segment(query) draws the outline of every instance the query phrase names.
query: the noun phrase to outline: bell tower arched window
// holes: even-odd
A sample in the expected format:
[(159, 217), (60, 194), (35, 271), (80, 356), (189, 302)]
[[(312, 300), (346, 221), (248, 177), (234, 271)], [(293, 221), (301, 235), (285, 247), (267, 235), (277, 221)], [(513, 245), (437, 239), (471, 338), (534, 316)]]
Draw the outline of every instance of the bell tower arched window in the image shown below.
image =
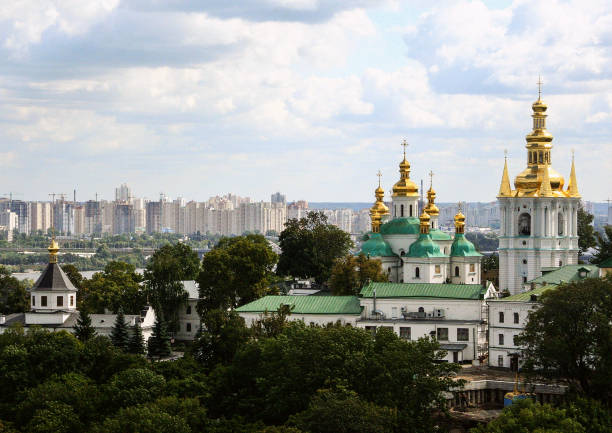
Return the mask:
[(404, 217), (404, 206), (402, 203), (400, 206), (400, 216), (403, 217)]
[(523, 214), (519, 215), (518, 222), (518, 229), (519, 235), (524, 236), (530, 236), (531, 232), (531, 218), (530, 214), (526, 213), (521, 213)]
[(416, 267), (415, 270), (415, 278), (420, 278), (420, 271), (419, 267)]
[(459, 277), (460, 275), (459, 267), (457, 265), (455, 268), (455, 277)]

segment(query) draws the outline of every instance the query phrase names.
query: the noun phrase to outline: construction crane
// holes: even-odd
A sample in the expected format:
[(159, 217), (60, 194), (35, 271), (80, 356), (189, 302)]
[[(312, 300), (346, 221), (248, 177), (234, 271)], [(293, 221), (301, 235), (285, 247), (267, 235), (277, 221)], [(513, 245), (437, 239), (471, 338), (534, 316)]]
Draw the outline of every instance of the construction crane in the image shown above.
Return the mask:
[(7, 192), (5, 193), (0, 193), (0, 194), (5, 196), (7, 195), (9, 196), (9, 200), (12, 204), (13, 199), (13, 195), (23, 195), (23, 193), (15, 192)]

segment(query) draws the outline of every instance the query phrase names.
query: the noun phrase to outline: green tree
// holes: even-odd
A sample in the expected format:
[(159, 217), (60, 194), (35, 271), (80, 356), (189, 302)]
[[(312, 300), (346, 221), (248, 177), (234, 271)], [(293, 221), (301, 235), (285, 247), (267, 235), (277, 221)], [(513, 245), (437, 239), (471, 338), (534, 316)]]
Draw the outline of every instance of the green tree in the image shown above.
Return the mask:
[(306, 218), (288, 220), (279, 237), (279, 242), (282, 253), (279, 258), (277, 269), (278, 275), (288, 275), (303, 278), (314, 278), (317, 283), (325, 283), (329, 278), (335, 260), (346, 255), (353, 244), (350, 239), (350, 235), (337, 227), (328, 223), (327, 218), (322, 212), (309, 212)]
[(218, 364), (229, 364), (240, 347), (247, 342), (252, 332), (245, 325), (244, 319), (232, 310), (230, 311), (219, 309), (207, 311), (203, 318), (203, 330), (199, 338), (194, 342), (192, 350), (193, 356), (207, 369), (211, 369)]
[(155, 358), (160, 359), (171, 355), (171, 350), (170, 337), (168, 336), (165, 324), (160, 317), (156, 317), (156, 319), (152, 335), (148, 340), (147, 346), (148, 352), (148, 356), (153, 359)]
[(594, 234), (593, 222), (594, 216), (588, 212), (583, 207), (581, 202), (577, 212), (577, 222), (578, 244), (581, 255), (590, 248), (596, 246), (596, 240)]
[(274, 337), (280, 335), (287, 325), (288, 323), (287, 318), (290, 316), (294, 306), (292, 306), (285, 304), (281, 304), (276, 312), (271, 312), (265, 311), (262, 318), (258, 320), (252, 325), (251, 330), (256, 338), (265, 337)]
[(330, 287), (334, 295), (358, 295), (360, 290), (368, 281), (379, 282), (383, 282), (388, 281), (388, 275), (382, 270), (382, 262), (378, 259), (372, 259), (360, 253), (358, 256), (347, 255), (347, 256), (337, 259), (332, 270), (329, 282)]
[(233, 308), (248, 303), (265, 295), (271, 291), (270, 284), (273, 278), (272, 270), (278, 258), (263, 235), (249, 235), (230, 238), (222, 238), (215, 247), (204, 256), (202, 263), (202, 269), (198, 278), (200, 297), (198, 308), (200, 315), (204, 316), (209, 310)]
[(144, 432), (151, 433), (191, 433), (192, 431), (185, 420), (178, 416), (174, 416), (164, 412), (160, 412), (157, 408), (148, 406), (138, 406), (122, 409), (115, 415), (106, 419), (103, 424), (93, 429), (94, 433), (140, 433)]
[(147, 368), (129, 368), (114, 375), (111, 379), (106, 390), (106, 396), (110, 397), (113, 408), (122, 408), (147, 403), (153, 401), (162, 395), (165, 385), (165, 378)]
[(0, 266), (0, 314), (6, 314), (17, 313), (29, 311), (30, 307), (29, 296), (25, 288), (25, 285), (11, 275), (10, 271), (5, 266)]
[(597, 252), (592, 259), (591, 262), (595, 264), (600, 264), (612, 258), (612, 225), (608, 225), (604, 227), (604, 234), (597, 232), (596, 231), (595, 235), (597, 239)]
[(442, 407), (445, 403), (442, 393), (458, 385), (449, 375), (460, 368), (455, 364), (439, 362), (445, 354), (434, 340), (426, 339), (410, 342), (402, 340), (390, 330), (381, 330), (374, 335), (363, 329), (343, 326), (309, 327), (298, 321), (288, 323), (282, 333), (276, 337), (253, 339), (239, 347), (230, 365), (217, 367), (211, 374), (211, 391), (207, 406), (213, 416), (243, 415), (248, 421), (259, 420), (271, 424), (283, 424), (290, 415), (307, 410), (308, 402), (318, 389), (340, 384), (357, 393), (364, 401), (398, 410), (398, 422), (405, 426), (405, 431), (430, 432), (434, 429), (432, 415), (434, 407)]
[(523, 332), (518, 338), (518, 344), (525, 347), (523, 354), (525, 362), (524, 368), (531, 373), (550, 378), (560, 378), (566, 380), (582, 394), (605, 401), (612, 401), (612, 279), (591, 278), (562, 285), (555, 289), (550, 289), (542, 294), (540, 307), (529, 315), (529, 320)]
[(527, 432), (550, 433), (584, 433), (588, 431), (577, 421), (569, 416), (565, 409), (556, 408), (547, 404), (541, 405), (530, 399), (525, 399), (506, 408), (500, 416), (486, 425), (482, 425), (471, 430), (472, 433), (510, 433)]
[(79, 433), (83, 431), (82, 426), (79, 420), (71, 406), (60, 402), (50, 402), (45, 408), (37, 410), (27, 428), (27, 432), (38, 433)]
[(297, 426), (300, 430), (321, 433), (384, 433), (394, 431), (397, 426), (397, 415), (394, 410), (378, 406), (372, 403), (363, 400), (354, 392), (340, 386), (337, 390), (322, 389), (318, 391), (310, 401), (308, 409), (290, 417), (289, 424)]
[(482, 270), (486, 272), (492, 270), (498, 270), (499, 268), (499, 258), (498, 254), (493, 254), (489, 255), (483, 255), (482, 260)]
[(183, 280), (195, 280), (199, 270), (199, 260), (196, 252), (187, 245), (180, 243), (173, 245), (166, 245), (156, 250), (147, 265), (144, 276), (146, 284), (148, 298), (154, 306), (156, 312), (168, 326), (170, 332), (175, 332), (178, 328), (178, 312), (180, 308), (186, 301), (187, 295), (182, 284)]
[(72, 264), (64, 264), (60, 266), (66, 274), (73, 285), (79, 290), (81, 291), (84, 278), (83, 278), (82, 274), (78, 271), (77, 267)]
[(141, 327), (137, 324), (132, 325), (132, 334), (129, 340), (128, 345), (128, 352), (134, 354), (141, 355), (145, 353), (145, 349), (144, 340)]
[(129, 345), (129, 338), (128, 327), (126, 323), (122, 308), (120, 308), (116, 316), (115, 321), (111, 329), (111, 333), (110, 337), (112, 342), (114, 346), (120, 349), (125, 352), (127, 352)]
[(106, 265), (103, 272), (99, 272), (94, 274), (91, 279), (82, 281), (82, 290), (78, 290), (82, 295), (82, 300), (79, 310), (86, 310), (91, 313), (103, 313), (107, 310), (117, 313), (121, 307), (126, 314), (139, 314), (146, 305), (146, 294), (141, 288), (142, 277), (136, 271), (135, 266), (124, 262), (114, 261)]
[(96, 332), (91, 323), (91, 319), (87, 311), (83, 310), (79, 312), (79, 317), (76, 323), (73, 328), (74, 330), (74, 334), (80, 341), (84, 342), (95, 336)]

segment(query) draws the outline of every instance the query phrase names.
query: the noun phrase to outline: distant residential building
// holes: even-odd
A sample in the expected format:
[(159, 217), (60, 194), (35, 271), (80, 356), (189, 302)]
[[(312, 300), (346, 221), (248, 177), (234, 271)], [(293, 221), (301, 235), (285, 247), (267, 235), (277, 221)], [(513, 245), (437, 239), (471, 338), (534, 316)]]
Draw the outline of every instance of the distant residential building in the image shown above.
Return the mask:
[(162, 209), (162, 201), (153, 201), (146, 203), (146, 231), (148, 234), (161, 232), (161, 225), (162, 221), (161, 217)]
[(135, 233), (135, 221), (133, 208), (133, 204), (121, 203), (117, 203), (115, 206), (114, 218), (113, 223), (113, 234)]
[(271, 203), (280, 203), (285, 204), (286, 202), (286, 196), (280, 193), (281, 192), (277, 192), (271, 195)]
[(101, 207), (99, 201), (90, 200), (84, 203), (85, 211), (85, 233), (90, 234), (98, 234), (102, 233), (102, 224)]
[(52, 213), (52, 208), (50, 202), (30, 202), (30, 228), (31, 232), (40, 231), (46, 232), (51, 227)]
[(0, 212), (0, 227), (2, 227), (2, 231), (6, 233), (5, 236), (10, 243), (13, 239), (13, 233), (17, 230), (18, 226), (18, 215), (14, 212), (8, 209), (4, 209), (6, 210)]
[(86, 228), (85, 207), (81, 205), (76, 205), (74, 208), (74, 230), (73, 235), (82, 235), (87, 233)]
[(130, 201), (132, 197), (131, 190), (131, 188), (126, 184), (124, 183), (117, 188), (115, 188), (115, 201), (120, 202), (126, 202)]

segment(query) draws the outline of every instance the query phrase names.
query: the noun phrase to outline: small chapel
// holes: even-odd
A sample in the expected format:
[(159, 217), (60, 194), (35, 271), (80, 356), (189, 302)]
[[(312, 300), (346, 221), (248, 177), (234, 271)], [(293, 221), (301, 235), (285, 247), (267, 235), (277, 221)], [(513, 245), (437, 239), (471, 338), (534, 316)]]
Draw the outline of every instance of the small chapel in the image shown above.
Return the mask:
[(371, 231), (364, 235), (360, 253), (381, 260), (383, 269), (388, 274), (389, 282), (404, 283), (425, 283), (480, 284), (481, 255), (464, 235), (465, 218), (460, 209), (454, 218), (456, 233), (452, 236), (440, 230), (438, 223), (439, 210), (435, 203), (436, 193), (433, 187), (433, 175), (430, 174), (431, 182), (427, 194), (428, 202), (419, 215), (419, 190), (415, 182), (410, 179), (411, 166), (406, 157), (406, 142), (404, 142), (403, 158), (399, 165), (400, 178), (394, 185), (392, 191), (391, 209), (384, 203), (384, 190), (380, 184), (381, 173), (379, 172), (379, 184), (375, 191), (375, 204), (370, 208)]

